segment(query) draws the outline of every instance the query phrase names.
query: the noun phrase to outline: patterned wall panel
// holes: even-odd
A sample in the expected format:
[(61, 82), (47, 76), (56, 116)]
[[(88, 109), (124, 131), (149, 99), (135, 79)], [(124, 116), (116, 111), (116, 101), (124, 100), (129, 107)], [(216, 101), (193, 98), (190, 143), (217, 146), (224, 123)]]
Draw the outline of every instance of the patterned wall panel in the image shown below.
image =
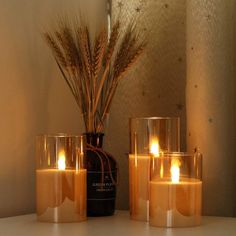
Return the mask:
[(235, 172), (236, 162), (235, 153), (236, 139), (235, 135), (236, 127), (236, 103), (235, 99), (236, 89), (236, 73), (235, 69), (236, 61), (236, 48), (235, 44), (236, 32), (236, 18), (235, 14), (236, 4), (236, 0), (221, 1), (223, 0), (187, 0), (187, 102), (188, 146), (191, 150), (197, 145), (204, 155), (203, 166), (204, 195), (203, 202), (204, 213), (208, 215), (223, 215), (230, 216), (235, 215), (236, 200), (235, 181), (236, 176)]
[(158, 1), (152, 0), (142, 1), (138, 0), (120, 1), (113, 1), (113, 20), (119, 13), (124, 23), (134, 16), (138, 18), (140, 31), (147, 33), (149, 45), (143, 57), (132, 71), (124, 78), (119, 87), (113, 103), (106, 140), (106, 143), (109, 150), (119, 161), (121, 178), (118, 195), (117, 207), (123, 209), (128, 209), (128, 169), (127, 154), (129, 151), (129, 130), (128, 121), (129, 117), (146, 116), (180, 116), (182, 121), (182, 143), (184, 149), (185, 131), (185, 70), (186, 66), (185, 49), (186, 44), (185, 39), (185, 9), (185, 0), (179, 0), (178, 1), (172, 0)]

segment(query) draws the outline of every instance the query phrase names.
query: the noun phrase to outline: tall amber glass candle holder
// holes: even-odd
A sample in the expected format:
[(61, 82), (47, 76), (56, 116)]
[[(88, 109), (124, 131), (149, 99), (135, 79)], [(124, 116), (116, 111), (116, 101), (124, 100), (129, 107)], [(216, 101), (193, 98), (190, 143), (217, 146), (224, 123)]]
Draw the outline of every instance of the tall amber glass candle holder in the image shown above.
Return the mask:
[(42, 135), (36, 137), (36, 197), (37, 217), (39, 221), (59, 223), (62, 222), (77, 222), (86, 220), (86, 170), (84, 165), (85, 161), (84, 152), (84, 142), (83, 136), (57, 135)]
[(187, 227), (200, 225), (201, 220), (202, 198), (202, 155), (197, 152), (193, 154), (179, 153), (174, 153), (164, 154), (158, 157), (152, 156), (151, 166), (150, 197), (150, 225), (160, 227)]
[(130, 215), (132, 220), (148, 221), (149, 215), (149, 189), (150, 171), (150, 167), (151, 155), (158, 157), (162, 152), (171, 151), (179, 151), (180, 145), (180, 123), (179, 118), (168, 118), (154, 117), (152, 118), (132, 118), (130, 121), (130, 143), (129, 166), (129, 178), (130, 200)]

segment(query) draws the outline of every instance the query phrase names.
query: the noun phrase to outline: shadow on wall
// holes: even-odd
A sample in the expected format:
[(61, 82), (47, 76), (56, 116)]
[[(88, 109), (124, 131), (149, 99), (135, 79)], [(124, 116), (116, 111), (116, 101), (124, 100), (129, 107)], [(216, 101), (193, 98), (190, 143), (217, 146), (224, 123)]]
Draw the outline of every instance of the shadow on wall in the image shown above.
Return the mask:
[[(166, 1), (160, 1), (148, 0), (137, 13), (137, 7), (139, 7), (139, 1), (133, 0), (123, 4), (124, 10), (122, 18), (125, 22), (133, 14), (140, 14), (140, 29), (149, 35), (148, 40), (149, 45), (145, 54), (136, 67), (121, 83), (114, 100), (110, 117), (108, 131), (105, 140), (107, 148), (119, 162), (121, 180), (118, 190), (117, 209), (128, 209), (128, 163), (129, 141), (129, 117), (152, 116), (180, 116), (182, 129), (182, 148), (185, 149), (185, 138), (186, 128), (185, 110), (186, 62), (185, 50), (186, 44), (185, 33), (186, 35), (185, 19), (186, 15), (185, 0), (176, 1), (172, 0)], [(119, 5), (114, 0), (113, 11), (114, 16), (119, 10)]]

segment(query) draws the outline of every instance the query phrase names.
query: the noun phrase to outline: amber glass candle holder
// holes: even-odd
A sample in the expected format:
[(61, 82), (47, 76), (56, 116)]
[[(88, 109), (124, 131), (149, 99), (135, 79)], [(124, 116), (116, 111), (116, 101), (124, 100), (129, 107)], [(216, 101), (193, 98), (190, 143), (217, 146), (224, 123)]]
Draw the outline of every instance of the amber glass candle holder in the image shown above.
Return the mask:
[(202, 155), (197, 152), (193, 154), (177, 153), (162, 154), (158, 157), (153, 156), (151, 160), (151, 167), (150, 195), (150, 225), (158, 227), (188, 227), (200, 225), (201, 220), (202, 200)]
[(180, 122), (179, 118), (159, 118), (155, 117), (153, 118), (132, 118), (130, 121), (130, 143), (129, 166), (129, 179), (130, 201), (130, 216), (132, 220), (148, 221), (149, 215), (149, 191), (150, 169), (150, 165), (151, 155), (159, 156), (161, 152), (172, 151), (179, 151), (180, 147)]
[(57, 135), (41, 135), (36, 137), (36, 199), (37, 217), (39, 221), (59, 223), (62, 222), (78, 222), (86, 220), (86, 174), (84, 152), (84, 140), (83, 136)]

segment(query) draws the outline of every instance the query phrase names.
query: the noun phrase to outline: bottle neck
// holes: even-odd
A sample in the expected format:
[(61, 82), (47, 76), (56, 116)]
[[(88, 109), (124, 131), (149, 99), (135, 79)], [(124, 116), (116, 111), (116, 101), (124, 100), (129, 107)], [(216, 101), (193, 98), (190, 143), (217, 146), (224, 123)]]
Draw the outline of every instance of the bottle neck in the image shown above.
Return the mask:
[(85, 133), (87, 144), (89, 144), (93, 146), (98, 148), (102, 148), (103, 142), (104, 133)]

